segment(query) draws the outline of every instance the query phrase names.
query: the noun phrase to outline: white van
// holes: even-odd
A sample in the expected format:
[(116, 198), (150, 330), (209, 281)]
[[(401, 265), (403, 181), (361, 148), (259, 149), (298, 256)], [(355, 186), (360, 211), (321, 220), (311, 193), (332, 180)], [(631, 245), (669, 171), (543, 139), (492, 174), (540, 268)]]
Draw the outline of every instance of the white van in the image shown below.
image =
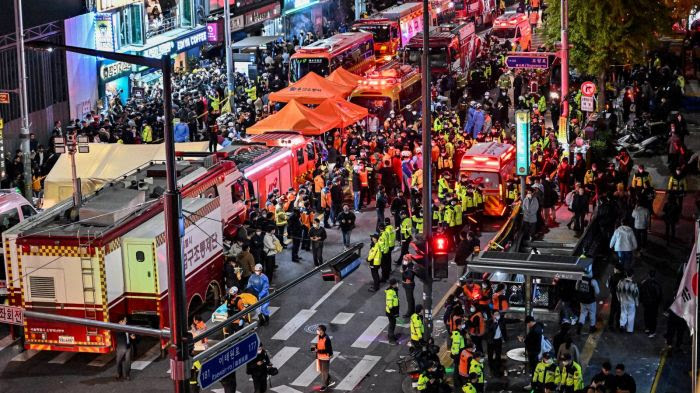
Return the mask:
[[(21, 222), (37, 213), (34, 207), (19, 193), (12, 189), (0, 189), (0, 236), (6, 230)], [(4, 303), (4, 299), (7, 295), (7, 291), (6, 274), (4, 266), (4, 260), (0, 264), (0, 304)], [(4, 259), (4, 253), (0, 253), (0, 260)]]

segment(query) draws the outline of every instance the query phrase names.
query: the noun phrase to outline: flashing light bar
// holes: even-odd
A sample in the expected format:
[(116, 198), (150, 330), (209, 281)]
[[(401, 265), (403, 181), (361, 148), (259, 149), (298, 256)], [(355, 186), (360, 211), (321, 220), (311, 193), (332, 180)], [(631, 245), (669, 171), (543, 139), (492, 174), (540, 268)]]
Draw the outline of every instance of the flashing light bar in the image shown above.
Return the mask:
[(263, 165), (257, 167), (252, 169), (249, 171), (244, 171), (244, 174), (247, 178), (256, 174), (260, 171), (269, 167), (270, 166), (282, 161), (290, 156), (291, 156), (291, 151), (284, 152), (286, 153), (276, 157)]

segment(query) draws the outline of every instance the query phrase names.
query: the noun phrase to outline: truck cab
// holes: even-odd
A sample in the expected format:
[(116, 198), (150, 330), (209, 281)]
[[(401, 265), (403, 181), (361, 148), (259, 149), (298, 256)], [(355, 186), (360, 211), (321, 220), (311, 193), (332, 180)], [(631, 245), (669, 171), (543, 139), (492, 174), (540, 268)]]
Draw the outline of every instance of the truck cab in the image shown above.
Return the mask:
[[(0, 190), (0, 235), (6, 230), (16, 225), (37, 214), (37, 212), (31, 204), (19, 193), (14, 190), (8, 189)], [(4, 263), (0, 263), (0, 305), (8, 295), (8, 290)], [(4, 258), (4, 254), (0, 254), (0, 256)]]
[(507, 41), (511, 43), (513, 51), (530, 51), (532, 39), (532, 30), (527, 15), (522, 13), (506, 12), (494, 21), (491, 35), (497, 39), (500, 45)]
[(501, 216), (506, 212), (505, 197), (507, 179), (514, 174), (515, 166), (515, 149), (513, 145), (494, 142), (487, 142), (474, 144), (464, 155), (460, 163), (460, 177), (466, 177), (476, 184), (482, 184), (484, 191), (484, 214), (491, 216)]
[[(439, 27), (431, 28), (429, 39), (429, 56), (428, 60), (430, 63), (431, 75), (434, 79), (447, 73), (460, 71), (466, 69), (466, 60), (460, 44), (459, 36), (449, 31), (443, 31)], [(411, 39), (404, 54), (404, 63), (412, 65), (420, 69), (421, 65), (421, 57), (423, 42), (423, 34), (420, 33)]]

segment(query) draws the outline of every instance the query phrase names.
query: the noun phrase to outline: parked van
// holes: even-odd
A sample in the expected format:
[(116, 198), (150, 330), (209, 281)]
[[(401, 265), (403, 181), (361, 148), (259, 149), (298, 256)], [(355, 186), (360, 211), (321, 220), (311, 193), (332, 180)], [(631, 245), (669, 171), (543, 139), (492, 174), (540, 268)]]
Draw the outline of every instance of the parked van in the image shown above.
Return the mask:
[[(6, 230), (23, 221), (29, 217), (38, 213), (31, 204), (19, 193), (11, 189), (0, 189), (0, 235)], [(4, 299), (8, 294), (7, 290), (6, 275), (3, 261), (0, 265), (0, 304), (4, 303)], [(0, 253), (0, 259), (4, 258), (4, 253)]]

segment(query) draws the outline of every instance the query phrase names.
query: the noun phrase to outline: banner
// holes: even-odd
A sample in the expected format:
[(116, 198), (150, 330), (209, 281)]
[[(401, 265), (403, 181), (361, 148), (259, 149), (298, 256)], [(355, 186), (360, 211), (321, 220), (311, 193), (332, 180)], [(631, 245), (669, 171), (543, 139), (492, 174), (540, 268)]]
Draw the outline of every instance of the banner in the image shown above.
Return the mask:
[(695, 329), (695, 314), (698, 291), (697, 259), (697, 246), (694, 245), (688, 262), (686, 266), (682, 281), (677, 293), (676, 297), (670, 309), (677, 315), (685, 320), (692, 336)]

